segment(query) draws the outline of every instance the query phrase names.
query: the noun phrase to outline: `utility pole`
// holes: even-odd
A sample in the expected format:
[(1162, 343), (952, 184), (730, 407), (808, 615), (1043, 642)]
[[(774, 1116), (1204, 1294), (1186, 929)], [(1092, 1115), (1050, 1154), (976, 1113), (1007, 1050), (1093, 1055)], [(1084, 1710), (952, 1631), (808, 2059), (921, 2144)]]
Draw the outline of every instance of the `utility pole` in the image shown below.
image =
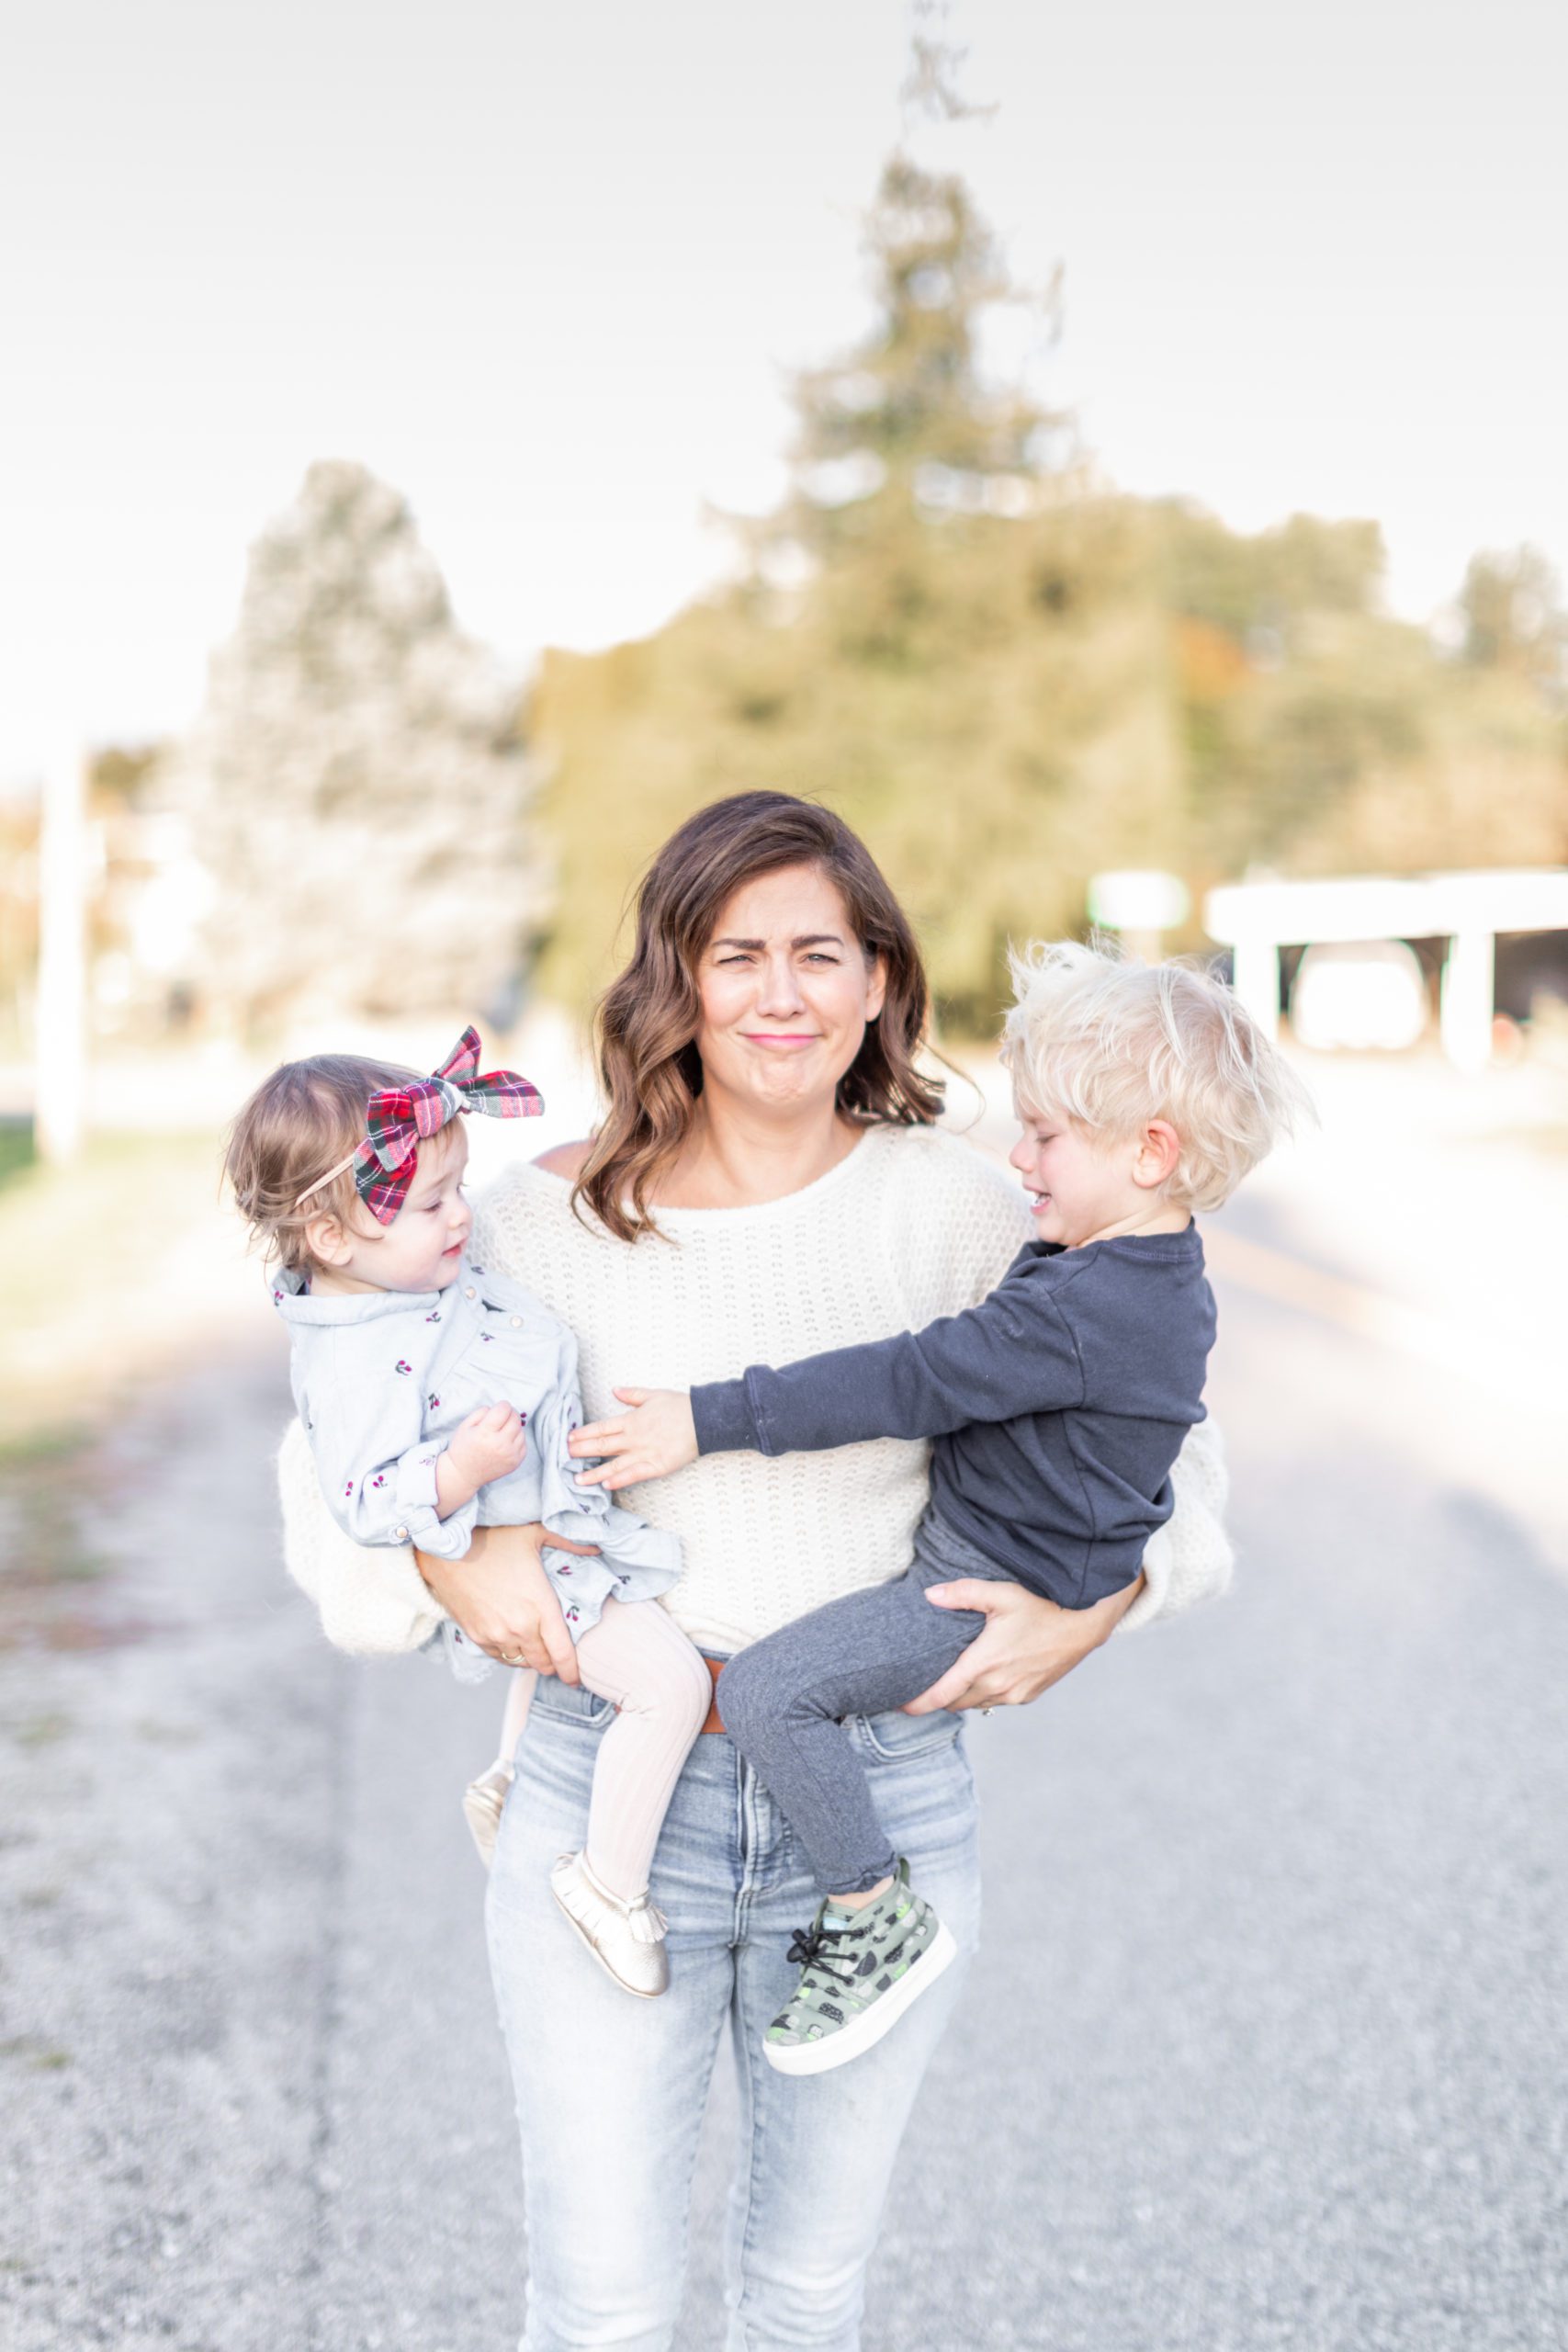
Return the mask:
[(90, 861), (84, 754), (73, 742), (52, 756), (45, 772), (41, 808), (39, 865), (39, 947), (36, 1017), (35, 1144), (40, 1159), (62, 1166), (77, 1157), (84, 1135), (86, 1089), (86, 922)]

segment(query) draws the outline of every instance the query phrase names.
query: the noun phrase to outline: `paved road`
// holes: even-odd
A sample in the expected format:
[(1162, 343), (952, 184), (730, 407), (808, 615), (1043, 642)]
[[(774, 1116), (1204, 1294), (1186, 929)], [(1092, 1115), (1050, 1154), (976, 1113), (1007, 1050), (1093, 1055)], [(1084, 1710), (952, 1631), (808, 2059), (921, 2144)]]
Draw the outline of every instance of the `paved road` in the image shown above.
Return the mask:
[[(875, 2275), (866, 2352), (965, 2346), (979, 2352), (1537, 2352), (1568, 2343), (1564, 2144), (1568, 1586), (1484, 1475), (1489, 1406), (1442, 1370), (1307, 1311), (1230, 1284), (1215, 1402), (1232, 1441), (1243, 1571), (1224, 1608), (1114, 1645), (1038, 1708), (973, 1727), (989, 1856), (987, 1949), (908, 2142)], [(518, 2194), (506, 2090), (483, 1971), (479, 1876), (452, 1796), (486, 1744), (493, 1704), (420, 1664), (362, 1671), (330, 1655), (277, 1569), (266, 1448), (286, 1410), (281, 1363), (272, 1355), (216, 1364), (149, 1400), (72, 1474), (60, 1581), (36, 1601), (50, 1639), (1, 1655), (0, 2339), (14, 2352), (505, 2352), (519, 2324)], [(729, 2106), (720, 2084), (700, 2184), (699, 2249), (682, 2352), (716, 2352), (723, 2336), (713, 2264)]]

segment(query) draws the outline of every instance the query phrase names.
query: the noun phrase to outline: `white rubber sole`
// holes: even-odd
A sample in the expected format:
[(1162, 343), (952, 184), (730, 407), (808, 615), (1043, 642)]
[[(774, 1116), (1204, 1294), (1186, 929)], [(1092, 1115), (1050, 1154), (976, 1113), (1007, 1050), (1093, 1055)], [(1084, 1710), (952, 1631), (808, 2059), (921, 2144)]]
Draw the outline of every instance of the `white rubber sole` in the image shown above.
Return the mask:
[(822, 2074), (853, 2060), (879, 2041), (951, 1963), (958, 1952), (955, 1940), (946, 1925), (939, 1921), (937, 1932), (927, 1951), (897, 1984), (858, 2019), (821, 2041), (791, 2045), (762, 2042), (766, 2061), (778, 2072), (795, 2076)]

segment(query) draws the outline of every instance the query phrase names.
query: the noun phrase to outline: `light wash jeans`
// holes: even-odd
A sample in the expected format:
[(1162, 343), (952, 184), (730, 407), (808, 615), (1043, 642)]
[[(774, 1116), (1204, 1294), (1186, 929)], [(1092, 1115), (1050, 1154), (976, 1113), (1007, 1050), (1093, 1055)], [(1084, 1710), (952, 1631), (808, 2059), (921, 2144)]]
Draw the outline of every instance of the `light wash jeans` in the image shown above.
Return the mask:
[(875, 2240), (894, 2159), (924, 2071), (954, 2007), (979, 1928), (976, 1803), (956, 1716), (882, 1715), (852, 1724), (888, 1837), (959, 1941), (960, 1959), (881, 2043), (848, 2066), (817, 2077), (786, 2077), (764, 2061), (761, 2038), (799, 1974), (785, 1954), (819, 1900), (809, 1864), (771, 1799), (724, 1735), (701, 1735), (678, 1784), (654, 1859), (651, 1893), (670, 1920), (671, 1989), (652, 2002), (619, 1990), (570, 1933), (547, 1888), (550, 1863), (583, 1842), (597, 1740), (610, 1710), (588, 1692), (542, 1679), (520, 1751), (489, 1886), (488, 1924), (492, 1974), (513, 2074), (522, 2137), (530, 2265), (525, 2352), (614, 2346), (620, 2352), (671, 2352), (682, 2292), (691, 2188), (711, 2073), (727, 2022), (735, 2041), (743, 2111), (728, 2230), (728, 2352), (858, 2352), (866, 2264)]

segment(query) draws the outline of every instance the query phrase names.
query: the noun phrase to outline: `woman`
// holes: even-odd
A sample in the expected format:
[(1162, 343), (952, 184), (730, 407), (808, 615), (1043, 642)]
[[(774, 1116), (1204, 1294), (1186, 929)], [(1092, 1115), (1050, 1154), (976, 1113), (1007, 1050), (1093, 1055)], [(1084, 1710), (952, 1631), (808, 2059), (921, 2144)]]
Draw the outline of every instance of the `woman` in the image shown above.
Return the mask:
[[(1017, 1588), (955, 1582), (943, 1605), (984, 1610), (987, 1629), (915, 1709), (857, 1724), (889, 1836), (958, 1938), (961, 1962), (856, 2067), (814, 2080), (778, 2075), (761, 2061), (761, 2034), (794, 1982), (789, 1942), (815, 1907), (812, 1875), (782, 1821), (718, 1727), (695, 1742), (655, 1857), (654, 1895), (670, 1920), (671, 1991), (657, 2004), (629, 2002), (563, 1931), (548, 1891), (549, 1863), (581, 1843), (603, 1702), (583, 1692), (533, 1531), (488, 1530), (456, 1566), (346, 1544), (326, 1515), (295, 1436), (283, 1462), (291, 1566), (345, 1647), (411, 1646), (446, 1612), (491, 1655), (544, 1670), (491, 1875), (489, 1944), (522, 2130), (531, 2263), (525, 2352), (592, 2345), (669, 2352), (681, 2299), (690, 2188), (712, 2064), (728, 2023), (740, 2072), (743, 2140), (731, 2205), (729, 2296), (734, 2352), (855, 2352), (864, 2278), (895, 2154), (924, 2070), (958, 1995), (979, 1922), (976, 1808), (957, 1711), (1031, 1701), (1128, 1620), (1178, 1608), (1225, 1581), (1229, 1554), (1211, 1515), (1222, 1480), (1206, 1430), (1180, 1466), (1178, 1511), (1138, 1585), (1089, 1611), (1065, 1612)], [(473, 1255), (531, 1285), (578, 1332), (586, 1411), (604, 1414), (616, 1382), (680, 1386), (910, 1327), (974, 1304), (992, 1286), (1030, 1230), (1022, 1193), (960, 1140), (934, 1129), (940, 1093), (915, 1064), (928, 1013), (925, 978), (908, 924), (863, 844), (829, 811), (780, 794), (754, 792), (699, 811), (660, 851), (642, 887), (635, 955), (601, 1007), (601, 1070), (608, 1109), (599, 1135), (503, 1178), (479, 1207)], [(682, 1537), (685, 1569), (670, 1608), (698, 1646), (717, 1660), (810, 1607), (902, 1570), (925, 1498), (925, 1447), (890, 1440), (815, 1455), (705, 1457), (632, 1502)]]

